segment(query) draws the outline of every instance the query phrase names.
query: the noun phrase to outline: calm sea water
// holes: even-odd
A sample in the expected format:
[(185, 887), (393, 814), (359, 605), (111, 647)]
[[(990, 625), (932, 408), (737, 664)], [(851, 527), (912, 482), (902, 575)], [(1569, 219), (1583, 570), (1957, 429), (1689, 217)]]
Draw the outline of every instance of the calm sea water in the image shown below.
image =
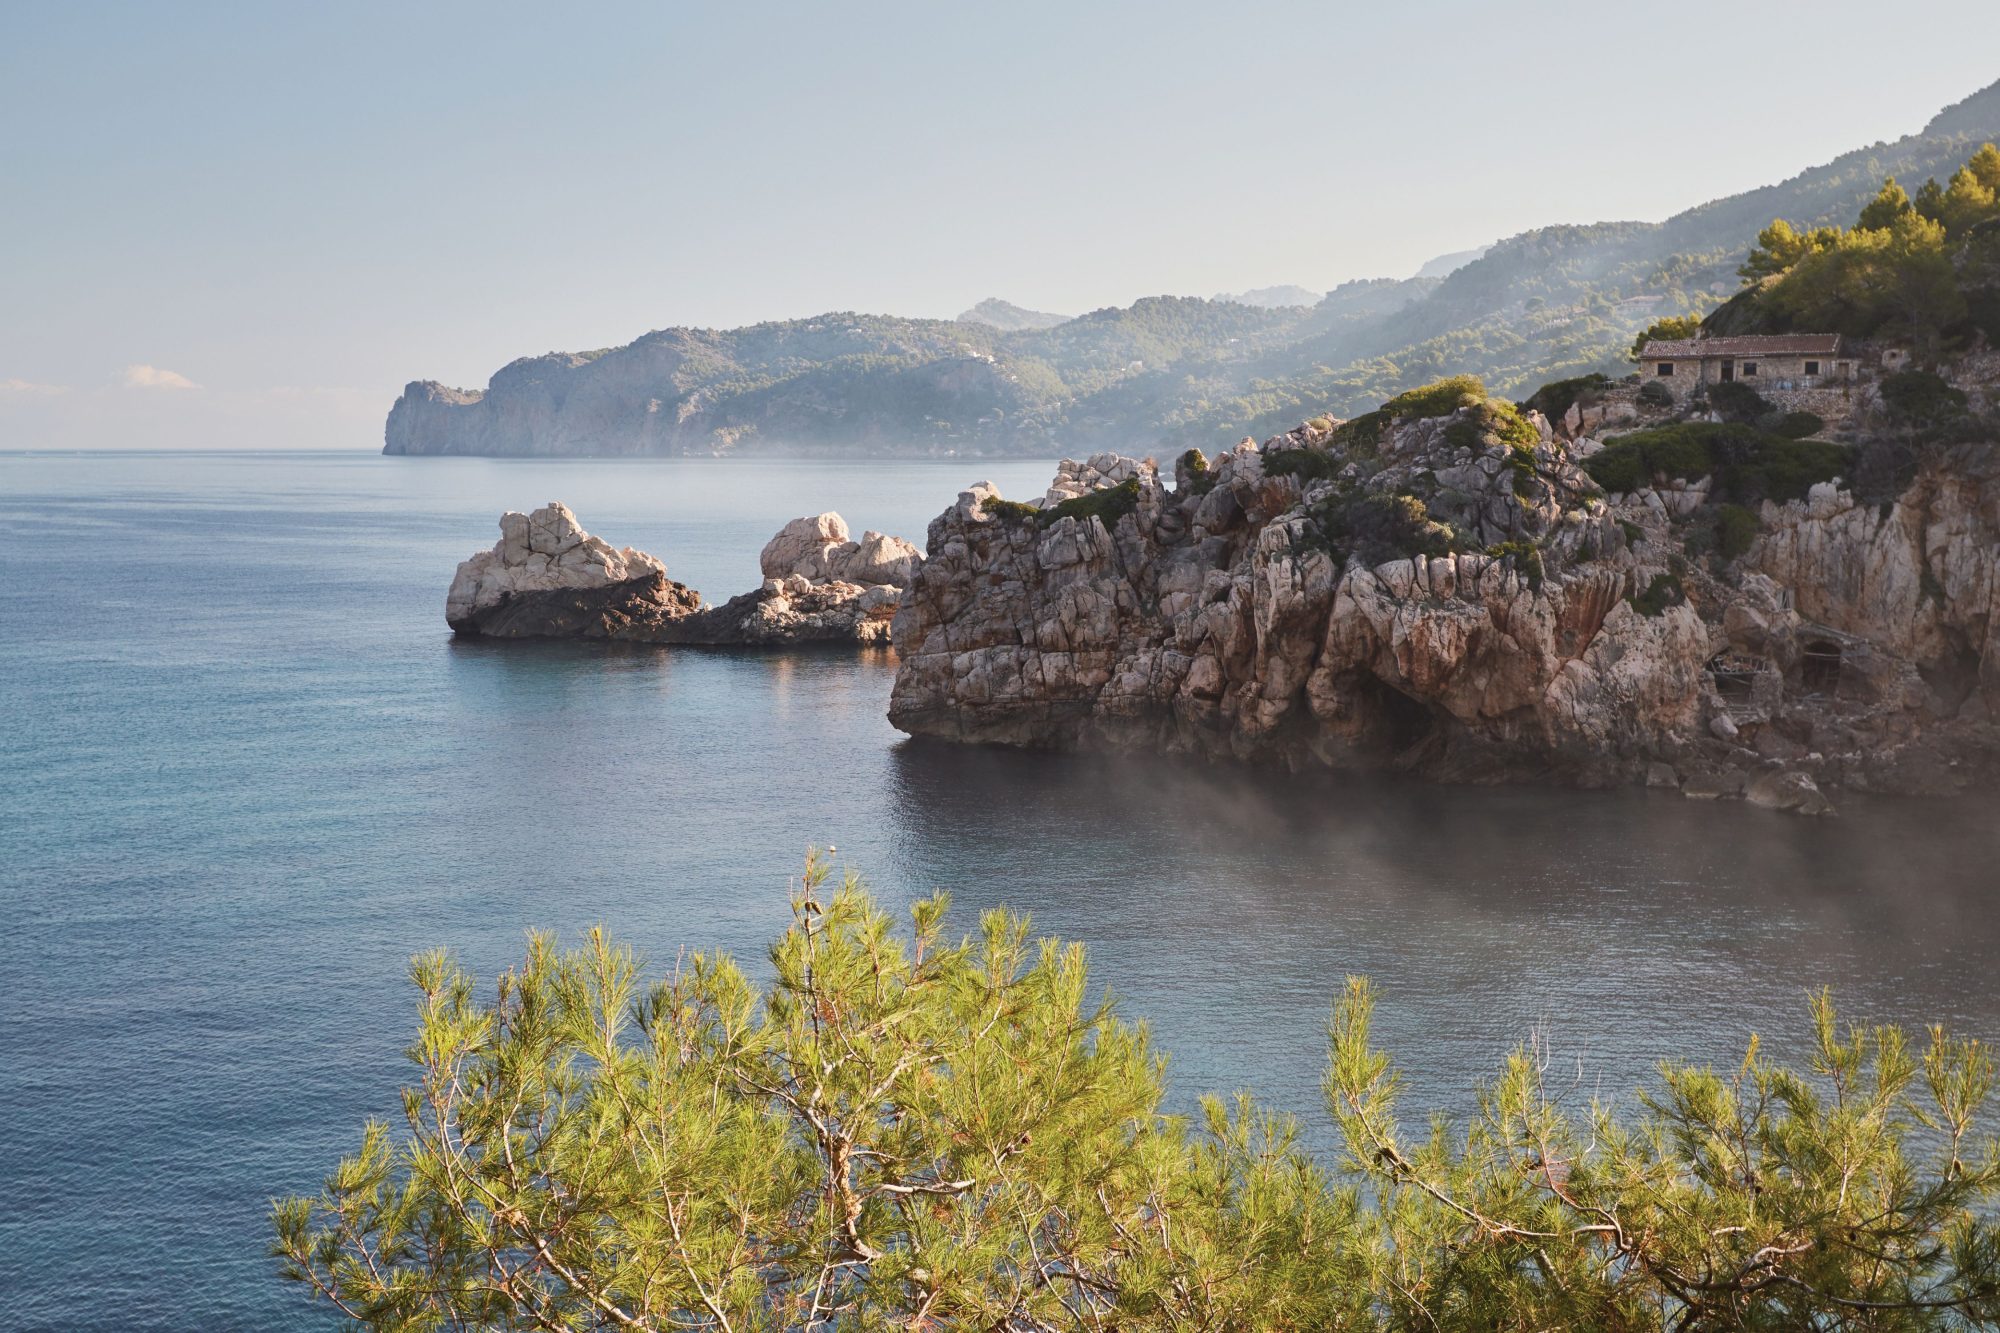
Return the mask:
[(1951, 1024), (2000, 1037), (1998, 806), (1849, 801), (1842, 820), (1822, 824), (1659, 794), (1450, 789), (911, 745), (883, 721), (892, 668), (884, 657), (453, 643), (441, 615), (455, 561), (493, 541), (498, 512), (564, 498), (593, 532), (649, 550), (714, 601), (752, 586), (759, 546), (786, 519), (824, 509), (915, 539), (964, 484), (989, 476), (1010, 496), (1040, 491), (1048, 463), (488, 462), (329, 455), (136, 455), (0, 456), (0, 1146), (0, 1323), (10, 1328), (241, 1329), (318, 1326), (264, 1256), (268, 1199), (313, 1188), (370, 1115), (393, 1115), (413, 1009), (402, 971), (413, 951), (446, 944), (485, 977), (518, 956), (524, 929), (608, 925), (664, 963), (683, 945), (728, 949), (753, 962), (787, 917), (787, 886), (808, 843), (832, 844), (891, 901), (946, 887), (964, 920), (1000, 901), (1089, 946), (1095, 972), (1174, 1054), (1175, 1097), (1246, 1086), (1325, 1129), (1317, 1095), (1326, 1013), (1344, 974), (1369, 973), (1383, 989), (1382, 1035), (1412, 1070), (1411, 1109), (1465, 1107), (1474, 1081), (1536, 1027), (1602, 1089), (1629, 1090), (1663, 1052), (1728, 1061), (1752, 1029), (1795, 1049), (1808, 987), (1832, 983), (1851, 1017)]

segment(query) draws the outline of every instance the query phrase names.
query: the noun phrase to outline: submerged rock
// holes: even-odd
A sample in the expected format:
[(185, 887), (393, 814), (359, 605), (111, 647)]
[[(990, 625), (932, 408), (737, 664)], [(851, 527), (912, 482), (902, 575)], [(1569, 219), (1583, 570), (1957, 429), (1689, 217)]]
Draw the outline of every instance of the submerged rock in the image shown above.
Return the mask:
[[(886, 645), (902, 588), (920, 557), (909, 544), (872, 532), (860, 543), (847, 542), (845, 524), (836, 513), (793, 521), (765, 549), (764, 568), (771, 572), (774, 548), (793, 553), (784, 574), (713, 608), (696, 591), (668, 578), (662, 561), (631, 548), (616, 550), (583, 530), (567, 506), (555, 502), (530, 514), (508, 513), (501, 518), (501, 542), (461, 563), (447, 597), (447, 622), (460, 635), (499, 638), (587, 638), (683, 645), (778, 647), (833, 643)], [(812, 545), (804, 539), (807, 532), (836, 539)], [(853, 572), (868, 581), (840, 576)]]
[(1808, 774), (1775, 768), (1751, 775), (1744, 788), (1744, 797), (1752, 804), (1772, 809), (1793, 811), (1808, 816), (1833, 814), (1833, 807)]

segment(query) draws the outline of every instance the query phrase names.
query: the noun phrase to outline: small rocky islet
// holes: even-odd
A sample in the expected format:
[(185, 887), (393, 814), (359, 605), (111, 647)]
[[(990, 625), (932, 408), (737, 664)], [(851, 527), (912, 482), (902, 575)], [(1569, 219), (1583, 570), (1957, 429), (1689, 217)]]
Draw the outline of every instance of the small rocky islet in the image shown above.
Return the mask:
[[(1950, 794), (1992, 777), (2000, 751), (2000, 463), (1990, 442), (1886, 451), (1901, 460), (1885, 487), (1877, 444), (1901, 437), (1876, 382), (1858, 382), (1846, 397), (1836, 442), (1749, 432), (1626, 383), (1592, 385), (1550, 414), (1488, 397), (1474, 380), (1420, 389), (1352, 422), (1319, 417), (1283, 435), (1173, 465), (1106, 454), (1063, 463), (1046, 496), (1021, 504), (977, 484), (929, 525), (926, 551), (874, 532), (852, 542), (838, 514), (794, 520), (764, 548), (760, 588), (711, 608), (652, 557), (590, 538), (561, 505), (503, 519), (501, 544), (460, 566), (447, 615), (458, 632), (762, 646), (893, 643), (898, 659), (888, 718), (911, 736), (1045, 748), (1141, 750), (1276, 766), (1400, 772), (1446, 782), (1675, 787), (1691, 798), (1737, 797), (1805, 814), (1830, 813), (1834, 791)], [(1980, 411), (2000, 378), (2000, 356), (1959, 364), (1950, 391)]]
[(854, 542), (839, 514), (827, 513), (790, 522), (763, 548), (760, 587), (711, 607), (696, 590), (669, 578), (662, 560), (631, 548), (616, 549), (584, 530), (565, 504), (553, 502), (531, 513), (502, 515), (500, 542), (460, 563), (446, 598), (446, 622), (460, 636), (503, 639), (578, 638), (679, 645), (777, 648), (819, 644), (887, 645), (898, 600), (923, 556), (907, 542), (871, 530)]

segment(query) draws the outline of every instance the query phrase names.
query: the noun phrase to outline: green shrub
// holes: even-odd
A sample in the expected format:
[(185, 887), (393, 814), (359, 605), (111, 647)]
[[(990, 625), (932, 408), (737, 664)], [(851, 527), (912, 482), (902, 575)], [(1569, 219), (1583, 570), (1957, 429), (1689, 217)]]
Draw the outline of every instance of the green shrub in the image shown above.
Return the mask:
[(1581, 401), (1588, 401), (1611, 384), (1609, 377), (1601, 373), (1592, 374), (1560, 380), (1543, 385), (1520, 404), (1522, 410), (1538, 411), (1551, 421), (1560, 421), (1573, 405)]
[(1609, 493), (1631, 493), (1662, 479), (1692, 480), (1708, 475), (1714, 477), (1713, 497), (1751, 505), (1766, 499), (1782, 502), (1802, 498), (1812, 485), (1843, 475), (1852, 465), (1852, 451), (1845, 446), (1823, 441), (1786, 439), (1739, 423), (1673, 423), (1616, 437), (1604, 449), (1582, 462), (1583, 471)]
[(1049, 509), (1041, 511), (1040, 525), (1047, 527), (1063, 518), (1072, 518), (1083, 524), (1093, 517), (1100, 519), (1107, 530), (1115, 527), (1119, 519), (1136, 509), (1140, 486), (1139, 478), (1134, 476), (1116, 486), (1101, 488), (1064, 501)]
[(1511, 558), (1516, 568), (1527, 580), (1531, 588), (1539, 588), (1545, 579), (1545, 567), (1542, 552), (1532, 541), (1515, 540), (1492, 545), (1487, 550), (1487, 554), (1497, 558)]
[(1116, 486), (1101, 488), (1044, 509), (1031, 504), (990, 497), (981, 503), (988, 517), (1011, 526), (1031, 522), (1044, 529), (1063, 518), (1072, 518), (1082, 523), (1093, 517), (1099, 518), (1107, 529), (1113, 528), (1121, 517), (1135, 509), (1139, 491), (1139, 478), (1135, 476)]
[(1708, 390), (1708, 399), (1711, 407), (1728, 422), (1754, 422), (1772, 412), (1772, 405), (1753, 387), (1741, 381), (1729, 381), (1712, 384)]
[(1884, 377), (1880, 385), (1882, 399), (1892, 415), (1914, 425), (1935, 425), (1966, 414), (1968, 396), (1934, 373), (1918, 370), (1905, 370)]
[(1462, 407), (1472, 406), (1483, 402), (1489, 397), (1484, 383), (1475, 376), (1461, 375), (1442, 379), (1398, 395), (1383, 404), (1381, 410), (1392, 418), (1429, 418), (1446, 416)]
[(1198, 448), (1190, 448), (1180, 456), (1178, 471), (1184, 478), (1183, 492), (1193, 495), (1204, 495), (1214, 488), (1217, 479), (1204, 453)]
[(1319, 449), (1309, 448), (1289, 448), (1264, 454), (1264, 472), (1270, 476), (1290, 476), (1298, 478), (1303, 483), (1332, 477), (1345, 465), (1346, 460)]
[(1666, 609), (1685, 600), (1684, 588), (1678, 575), (1664, 573), (1655, 575), (1644, 592), (1636, 594), (1628, 599), (1635, 610), (1646, 617), (1660, 617)]
[(1345, 421), (1336, 428), (1330, 444), (1347, 452), (1351, 457), (1373, 457), (1378, 453), (1381, 439), (1392, 419), (1387, 412), (1378, 410)]
[(1642, 385), (1637, 396), (1640, 403), (1659, 408), (1669, 408), (1675, 405), (1675, 400), (1670, 388), (1656, 380), (1650, 380)]
[(1319, 533), (1318, 545), (1332, 555), (1338, 565), (1351, 555), (1368, 567), (1419, 555), (1437, 557), (1475, 548), (1464, 533), (1431, 517), (1423, 500), (1410, 494), (1347, 493), (1328, 497), (1308, 511)]
[(1890, 435), (1877, 435), (1867, 440), (1858, 450), (1853, 470), (1853, 489), (1857, 497), (1865, 502), (1885, 506), (1903, 494), (1914, 480), (1918, 469), (1918, 454), (1910, 442)]
[(1755, 512), (1747, 507), (1739, 504), (1725, 504), (1718, 507), (1716, 514), (1717, 552), (1726, 560), (1734, 560), (1747, 553), (1760, 530), (1760, 522)]
[(1037, 522), (1043, 513), (1037, 506), (1029, 503), (1007, 500), (996, 497), (988, 497), (980, 505), (987, 517), (1011, 526), (1026, 522)]
[(1645, 531), (1640, 525), (1629, 520), (1619, 519), (1618, 524), (1629, 546), (1635, 545), (1645, 540)]
[(1499, 399), (1487, 399), (1462, 409), (1457, 419), (1447, 426), (1445, 434), (1448, 441), (1461, 447), (1483, 444), (1533, 449), (1540, 443), (1540, 433), (1516, 406)]
[(1791, 439), (1806, 439), (1817, 435), (1826, 427), (1823, 418), (1809, 411), (1797, 410), (1776, 415), (1766, 428), (1775, 434)]

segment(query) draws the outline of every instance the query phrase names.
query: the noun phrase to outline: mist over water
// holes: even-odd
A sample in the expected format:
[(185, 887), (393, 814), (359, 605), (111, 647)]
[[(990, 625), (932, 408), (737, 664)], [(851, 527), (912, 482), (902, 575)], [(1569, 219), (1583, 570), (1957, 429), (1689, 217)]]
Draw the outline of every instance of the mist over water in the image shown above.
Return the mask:
[(458, 559), (493, 542), (498, 512), (563, 498), (595, 534), (651, 551), (715, 602), (754, 585), (759, 547), (784, 520), (825, 509), (914, 540), (965, 484), (989, 477), (1016, 498), (1041, 491), (1050, 463), (508, 462), (363, 456), (0, 456), (0, 951), (0, 1134), (11, 1147), (0, 1254), (9, 1328), (274, 1328), (314, 1322), (264, 1256), (268, 1199), (313, 1188), (370, 1115), (393, 1116), (413, 1010), (403, 965), (415, 950), (447, 945), (484, 979), (519, 956), (523, 930), (608, 924), (665, 968), (682, 946), (732, 950), (759, 975), (807, 843), (831, 844), (892, 903), (947, 888), (962, 926), (1003, 902), (1089, 947), (1094, 973), (1173, 1055), (1174, 1099), (1248, 1086), (1327, 1137), (1317, 1091), (1328, 1007), (1350, 972), (1379, 982), (1381, 1037), (1411, 1073), (1408, 1112), (1469, 1106), (1471, 1086), (1537, 1025), (1593, 1087), (1625, 1097), (1662, 1054), (1734, 1062), (1752, 1029), (1785, 1052), (1805, 1034), (1805, 989), (1831, 983), (1846, 1015), (2000, 1035), (1997, 803), (1850, 801), (1826, 824), (1658, 793), (1463, 789), (1120, 758), (1013, 753), (907, 742), (883, 718), (894, 661), (885, 653), (756, 654), (599, 645), (454, 643), (442, 623), (443, 592)]

